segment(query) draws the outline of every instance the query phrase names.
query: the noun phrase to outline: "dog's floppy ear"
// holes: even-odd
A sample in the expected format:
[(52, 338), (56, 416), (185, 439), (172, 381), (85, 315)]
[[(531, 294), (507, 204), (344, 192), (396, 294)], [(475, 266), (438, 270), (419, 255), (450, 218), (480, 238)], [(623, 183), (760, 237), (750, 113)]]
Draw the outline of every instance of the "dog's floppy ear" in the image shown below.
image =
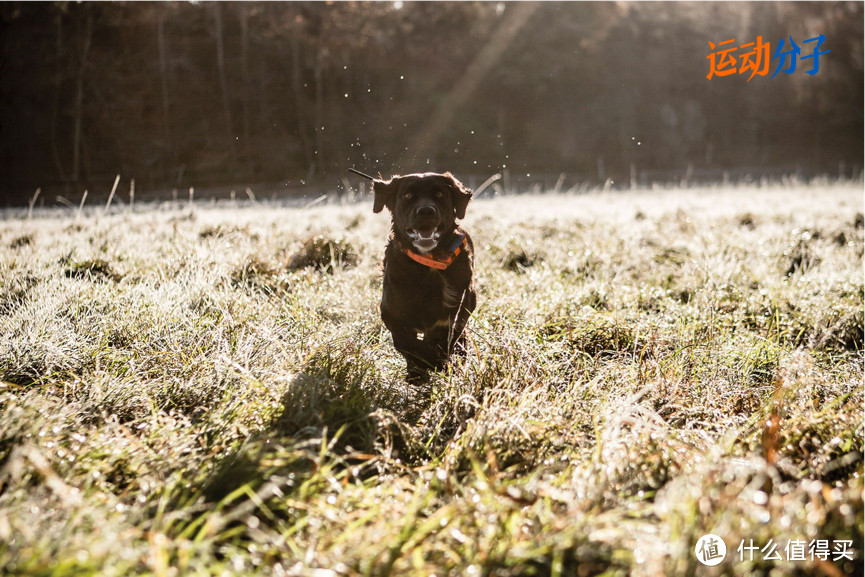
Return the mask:
[(392, 212), (393, 208), (393, 203), (399, 183), (399, 177), (394, 177), (387, 181), (377, 179), (373, 181), (374, 198), (373, 213), (380, 213), (386, 205)]
[(466, 187), (450, 173), (446, 172), (444, 176), (451, 180), (451, 198), (456, 218), (461, 219), (465, 217), (467, 206), (472, 196), (472, 190)]

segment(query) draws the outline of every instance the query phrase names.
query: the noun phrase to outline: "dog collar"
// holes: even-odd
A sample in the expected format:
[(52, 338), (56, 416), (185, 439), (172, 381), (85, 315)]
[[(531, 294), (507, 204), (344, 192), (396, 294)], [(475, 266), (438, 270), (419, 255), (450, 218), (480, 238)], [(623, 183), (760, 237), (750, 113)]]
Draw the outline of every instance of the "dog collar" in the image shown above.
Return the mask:
[(446, 270), (451, 263), (455, 260), (462, 251), (466, 241), (466, 236), (462, 233), (457, 233), (455, 238), (449, 250), (447, 258), (441, 259), (431, 255), (422, 255), (415, 252), (410, 249), (401, 246), (405, 254), (414, 261), (426, 266), (440, 270)]

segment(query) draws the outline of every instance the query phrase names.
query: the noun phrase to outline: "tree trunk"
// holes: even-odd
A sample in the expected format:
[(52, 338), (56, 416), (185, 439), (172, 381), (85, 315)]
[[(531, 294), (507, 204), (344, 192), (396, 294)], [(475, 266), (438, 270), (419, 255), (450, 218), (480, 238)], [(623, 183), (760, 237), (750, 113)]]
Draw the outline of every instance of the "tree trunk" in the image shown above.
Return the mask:
[[(215, 33), (216, 39), (218, 74), (227, 132), (232, 152), (236, 151), (234, 131), (229, 98), (225, 65), (223, 27), (222, 8), (219, 2), (213, 3)], [(236, 155), (232, 153), (230, 158), (234, 159)], [(233, 159), (231, 164), (234, 164)]]
[[(315, 167), (321, 169), (324, 165), (324, 148), (325, 142), (324, 127), (324, 91), (323, 84), (324, 50), (322, 46), (318, 48), (314, 73), (315, 85), (315, 104), (314, 108), (315, 132), (315, 149), (314, 153), (316, 160)], [(315, 175), (312, 170), (310, 174), (310, 179)]]
[(83, 101), (84, 77), (88, 55), (90, 50), (92, 37), (93, 17), (89, 12), (86, 16), (85, 29), (78, 72), (76, 82), (76, 92), (74, 114), (73, 151), (73, 161), (72, 180), (77, 183), (80, 179), (80, 168), (83, 114)]
[(63, 15), (58, 11), (55, 16), (56, 28), (56, 42), (55, 63), (54, 86), (54, 97), (52, 106), (51, 127), (51, 144), (52, 154), (59, 178), (64, 181), (67, 180), (67, 175), (62, 163), (59, 145), (57, 135), (57, 127), (59, 115), (61, 92), (61, 87), (63, 78), (61, 66), (65, 50), (63, 34)]
[[(170, 101), (168, 87), (168, 61), (167, 49), (164, 32), (165, 10), (160, 7), (157, 24), (157, 38), (159, 59), (163, 120), (162, 127), (162, 138), (168, 152), (168, 161), (172, 163), (174, 158), (173, 147), (173, 141), (171, 133)], [(162, 173), (166, 174), (166, 159), (163, 155), (162, 160)]]
[(310, 139), (307, 133), (306, 124), (304, 121), (307, 116), (305, 113), (306, 108), (303, 96), (301, 46), (300, 37), (301, 31), (297, 25), (293, 30), (292, 39), (292, 89), (294, 94), (297, 129), (297, 133), (301, 141), (301, 145), (307, 164), (309, 174), (314, 174), (316, 161), (314, 149), (314, 144)]
[(242, 115), (243, 113), (242, 124), (243, 136), (242, 151), (248, 175), (252, 173), (250, 149), (250, 93), (249, 56), (249, 34), (248, 30), (249, 10), (248, 6), (241, 3), (239, 6), (239, 13), (241, 40), (241, 69), (243, 88)]

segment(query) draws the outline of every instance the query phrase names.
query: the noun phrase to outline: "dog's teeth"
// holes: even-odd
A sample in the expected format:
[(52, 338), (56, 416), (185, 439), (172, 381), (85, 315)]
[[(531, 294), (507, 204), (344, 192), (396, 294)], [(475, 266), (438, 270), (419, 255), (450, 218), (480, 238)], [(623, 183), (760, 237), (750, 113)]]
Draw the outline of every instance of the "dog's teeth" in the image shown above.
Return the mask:
[(441, 233), (435, 230), (431, 231), (427, 234), (424, 233), (415, 229), (409, 229), (405, 231), (409, 237), (415, 240), (424, 240), (428, 241), (432, 240), (436, 240), (441, 237)]

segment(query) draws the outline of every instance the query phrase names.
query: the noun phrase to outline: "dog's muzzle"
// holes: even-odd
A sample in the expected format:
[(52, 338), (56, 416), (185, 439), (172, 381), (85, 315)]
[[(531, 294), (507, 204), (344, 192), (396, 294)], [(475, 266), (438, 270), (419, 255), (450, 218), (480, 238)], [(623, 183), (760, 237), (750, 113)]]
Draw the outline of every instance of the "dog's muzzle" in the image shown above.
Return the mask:
[(432, 205), (421, 205), (415, 209), (415, 219), (418, 221), (430, 221), (438, 219), (438, 211), (436, 207)]
[(424, 204), (415, 208), (413, 216), (413, 225), (405, 230), (413, 245), (420, 253), (426, 253), (432, 251), (437, 245), (442, 233), (439, 229), (441, 224), (437, 207), (433, 205)]
[(436, 247), (441, 236), (441, 232), (436, 229), (424, 230), (420, 229), (407, 229), (406, 232), (407, 236), (411, 239), (412, 244), (419, 252), (424, 253), (431, 251)]

